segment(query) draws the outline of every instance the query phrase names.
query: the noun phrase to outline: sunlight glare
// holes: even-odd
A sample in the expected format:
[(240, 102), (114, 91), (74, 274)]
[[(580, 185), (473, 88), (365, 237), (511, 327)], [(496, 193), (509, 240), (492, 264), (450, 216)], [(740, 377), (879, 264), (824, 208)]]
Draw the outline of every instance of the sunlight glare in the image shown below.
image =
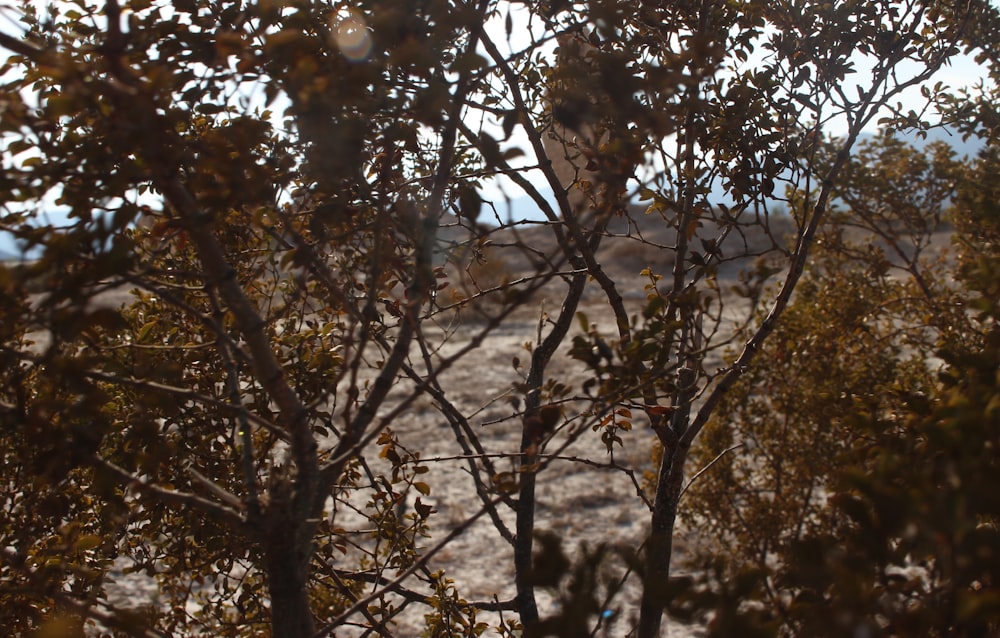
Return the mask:
[(370, 31), (363, 17), (359, 14), (353, 11), (346, 16), (336, 18), (332, 27), (334, 41), (344, 56), (353, 62), (361, 62), (367, 59), (372, 49), (372, 40)]

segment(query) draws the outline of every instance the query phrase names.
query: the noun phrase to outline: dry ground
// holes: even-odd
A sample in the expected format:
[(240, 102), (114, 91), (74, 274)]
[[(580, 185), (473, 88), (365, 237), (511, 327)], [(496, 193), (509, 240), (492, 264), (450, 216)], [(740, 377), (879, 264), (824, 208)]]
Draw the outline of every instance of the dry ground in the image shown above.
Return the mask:
[[(641, 419), (635, 420), (633, 432), (623, 434), (624, 444), (609, 455), (598, 434), (573, 422), (550, 442), (544, 452), (559, 454), (541, 472), (538, 479), (537, 529), (557, 535), (570, 555), (577, 556), (581, 546), (592, 548), (602, 544), (633, 551), (639, 548), (648, 531), (649, 510), (637, 493), (636, 483), (651, 467), (650, 454), (655, 438)], [(478, 349), (440, 377), (448, 397), (463, 413), (476, 415), (470, 420), (488, 454), (494, 455), (498, 471), (514, 470), (522, 423), (510, 398), (517, 394), (511, 388), (524, 374), (512, 365), (513, 358), (530, 359), (524, 343), (534, 341), (541, 313), (556, 314), (561, 300), (558, 282), (546, 288), (501, 324)], [(427, 396), (391, 425), (403, 446), (418, 451), (430, 470), (422, 478), (430, 487), (430, 495), (421, 498), (435, 507), (426, 548), (478, 511), (480, 505), (460, 447), (447, 423)], [(429, 561), (431, 570), (444, 570), (462, 597), (470, 601), (510, 600), (513, 596), (513, 551), (484, 516)], [(649, 229), (622, 224), (614, 230), (619, 237), (607, 243), (599, 256), (612, 278), (624, 284), (622, 289), (632, 312), (638, 312), (644, 298), (639, 270), (648, 266), (666, 274), (671, 264), (671, 251), (635, 241), (639, 234), (654, 244), (671, 245), (673, 238)], [(634, 574), (608, 608), (618, 613), (597, 635), (622, 636), (635, 624), (639, 591)], [(613, 337), (615, 325), (598, 288), (592, 283), (581, 308), (601, 333)], [(569, 338), (549, 368), (549, 375), (578, 390), (588, 372), (567, 354)], [(156, 598), (155, 584), (135, 579), (123, 579), (117, 595), (135, 604)], [(398, 617), (397, 636), (418, 635), (426, 608), (414, 604)], [(728, 310), (720, 330), (731, 333), (738, 320), (745, 319), (746, 305), (739, 299), (729, 294), (723, 298)], [(756, 254), (769, 248), (770, 237), (758, 234), (734, 239), (726, 246)], [(464, 346), (482, 325), (470, 320), (451, 335), (442, 354)], [(728, 291), (749, 259), (726, 264), (719, 272), (719, 287)], [(675, 557), (682, 558), (693, 532), (684, 528), (683, 517), (678, 531)], [(697, 629), (670, 624), (669, 636), (697, 636)], [(542, 592), (542, 615), (555, 612), (554, 598)], [(609, 572), (623, 577), (621, 561), (611, 557)], [(128, 298), (119, 293), (105, 297), (104, 302), (114, 306)], [(503, 265), (515, 273), (526, 265), (511, 259)], [(510, 511), (501, 506), (504, 521), (512, 529), (514, 522)], [(787, 220), (771, 234), (776, 237), (791, 230)], [(480, 618), (494, 625), (498, 615), (484, 612)], [(559, 446), (571, 436), (576, 440), (563, 451)], [(377, 467), (376, 450), (365, 453)], [(722, 363), (718, 352), (710, 366)], [(607, 468), (610, 463), (625, 469)]]

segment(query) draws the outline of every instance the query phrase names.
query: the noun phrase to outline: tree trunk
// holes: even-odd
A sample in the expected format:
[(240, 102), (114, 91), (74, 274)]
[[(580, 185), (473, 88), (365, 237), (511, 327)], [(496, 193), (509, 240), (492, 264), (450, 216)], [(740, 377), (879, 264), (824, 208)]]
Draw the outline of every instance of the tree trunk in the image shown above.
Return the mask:
[(310, 608), (307, 588), (308, 574), (308, 552), (302, 550), (297, 527), (289, 519), (287, 525), (272, 524), (268, 532), (265, 548), (265, 567), (270, 597), (272, 637), (277, 638), (311, 638), (316, 634), (312, 612)]
[(663, 613), (667, 598), (673, 536), (679, 499), (683, 482), (683, 470), (687, 450), (680, 447), (674, 450), (665, 449), (659, 471), (650, 535), (647, 541), (644, 559), (644, 579), (637, 638), (655, 638), (659, 637)]
[[(531, 576), (533, 545), (533, 537), (535, 522), (535, 472), (527, 472), (520, 475), (518, 507), (516, 522), (514, 553), (516, 595), (515, 599), (521, 621), (524, 626), (534, 625), (539, 619)], [(536, 457), (526, 455), (522, 462), (526, 464), (536, 462)], [(526, 444), (522, 444), (522, 451), (526, 448)]]
[[(530, 370), (525, 383), (529, 389), (525, 397), (525, 409), (520, 448), (522, 469), (538, 462), (538, 452), (546, 435), (544, 420), (539, 412), (541, 405), (541, 390), (547, 365), (570, 329), (586, 285), (587, 275), (581, 272), (573, 276), (558, 317), (549, 333), (533, 351)], [(522, 624), (527, 628), (540, 620), (531, 575), (536, 503), (535, 493), (536, 479), (535, 469), (521, 473), (517, 505), (514, 556), (516, 595), (515, 599)], [(590, 249), (595, 251), (600, 238), (599, 233)], [(574, 267), (582, 269), (582, 264), (575, 260)]]

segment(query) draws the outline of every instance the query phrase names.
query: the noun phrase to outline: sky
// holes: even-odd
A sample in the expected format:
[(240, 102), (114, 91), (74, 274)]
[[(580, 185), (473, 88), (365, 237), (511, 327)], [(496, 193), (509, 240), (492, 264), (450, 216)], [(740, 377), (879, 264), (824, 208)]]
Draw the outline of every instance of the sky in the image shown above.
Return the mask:
[[(973, 56), (959, 55), (953, 58), (951, 63), (938, 72), (929, 84), (939, 81), (955, 89), (974, 86), (986, 77), (986, 70), (974, 61)], [(530, 204), (530, 200), (508, 180), (492, 180), (484, 185), (484, 197), (501, 203), (507, 196), (514, 200), (510, 208), (516, 209)], [(518, 51), (530, 45), (530, 27), (527, 11), (515, 10), (512, 15), (514, 26), (509, 44), (509, 50)], [(919, 87), (913, 87), (900, 95), (897, 101), (901, 102), (905, 108), (919, 110), (925, 102), (921, 96)], [(488, 25), (487, 30), (499, 46), (507, 45), (503, 18), (498, 18)], [(874, 63), (859, 56), (856, 61), (857, 73), (852, 77), (863, 83), (869, 76)], [(824, 128), (828, 135), (838, 136), (847, 133), (847, 121), (842, 119), (830, 123)], [(518, 126), (508, 145), (529, 148), (526, 136)], [(914, 74), (920, 70), (916, 63), (906, 63), (899, 66), (900, 79)], [(548, 192), (541, 174), (537, 170), (529, 176), (533, 184)], [(874, 134), (879, 131), (876, 117), (865, 128), (865, 133)], [(990, 0), (994, 6), (1000, 6), (1000, 0)], [(522, 166), (531, 163), (529, 157), (525, 157)], [(751, 58), (750, 65), (755, 61)]]
[[(488, 26), (488, 31), (499, 46), (515, 51), (529, 46), (531, 30), (539, 31), (540, 23), (530, 24), (528, 11), (516, 9), (510, 13), (513, 26), (511, 39), (508, 43), (503, 17), (493, 20)], [(952, 63), (938, 74), (938, 79), (953, 87), (971, 86), (985, 77), (985, 71), (967, 56), (958, 56)], [(503, 216), (512, 211), (515, 216), (525, 214), (517, 212), (531, 207), (520, 191), (510, 183), (494, 180), (484, 184), (483, 194), (486, 199), (502, 203), (507, 196), (514, 200), (510, 209), (500, 211)], [(16, 26), (10, 19), (16, 5), (4, 0), (0, 0), (0, 29), (11, 34), (16, 33)], [(0, 258), (7, 258), (20, 253), (9, 236), (0, 233)], [(527, 147), (527, 141), (520, 127), (515, 127), (515, 134), (505, 145)], [(919, 89), (914, 88), (901, 98), (904, 104), (918, 105), (920, 101)], [(540, 174), (536, 171), (528, 175), (534, 183), (542, 184), (543, 180)], [(828, 128), (828, 132), (835, 135), (843, 132), (835, 122)], [(50, 214), (53, 220), (59, 220), (59, 212), (54, 206)], [(865, 70), (860, 63), (857, 77), (864, 77)], [(49, 3), (36, 1), (35, 6), (44, 7)], [(874, 121), (867, 131), (875, 132)], [(531, 163), (530, 157), (526, 157), (521, 161)], [(4, 57), (5, 52), (0, 50), (0, 58)], [(2, 162), (9, 162), (11, 158), (4, 158)], [(993, 0), (994, 4), (1000, 3), (1000, 0)]]

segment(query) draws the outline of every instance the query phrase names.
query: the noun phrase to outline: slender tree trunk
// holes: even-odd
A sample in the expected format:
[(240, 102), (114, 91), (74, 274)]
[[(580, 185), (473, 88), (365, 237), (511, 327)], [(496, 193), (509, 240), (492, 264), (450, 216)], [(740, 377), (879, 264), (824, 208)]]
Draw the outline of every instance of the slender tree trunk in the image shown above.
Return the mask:
[(264, 541), (265, 567), (270, 598), (272, 637), (277, 638), (312, 638), (315, 634), (315, 627), (308, 596), (309, 538), (304, 538), (291, 513), (286, 511), (284, 516), (275, 516), (270, 520)]
[[(549, 333), (533, 351), (531, 365), (526, 381), (529, 390), (525, 399), (525, 413), (520, 450), (522, 454), (521, 467), (530, 466), (538, 462), (537, 452), (545, 434), (540, 428), (540, 415), (541, 393), (546, 368), (553, 355), (568, 333), (586, 285), (587, 276), (581, 273), (574, 276), (569, 287), (558, 317)], [(517, 609), (523, 625), (527, 627), (540, 621), (531, 576), (536, 503), (535, 493), (536, 475), (533, 470), (521, 473), (517, 505), (514, 556), (516, 596)], [(600, 238), (598, 234), (591, 249), (595, 251)], [(582, 264), (574, 263), (579, 268)]]
[[(533, 545), (533, 536), (535, 524), (535, 482), (536, 476), (533, 471), (520, 474), (518, 505), (516, 524), (514, 554), (516, 597), (517, 608), (523, 625), (530, 626), (538, 622), (539, 618), (531, 577)], [(530, 437), (524, 433), (521, 447), (522, 453), (531, 445)], [(537, 456), (526, 454), (522, 459), (524, 465), (537, 462)]]
[(659, 637), (666, 597), (672, 551), (672, 542), (679, 500), (683, 482), (683, 470), (688, 450), (680, 448), (675, 450), (664, 450), (659, 472), (650, 535), (647, 541), (644, 559), (644, 579), (637, 638), (655, 638)]

